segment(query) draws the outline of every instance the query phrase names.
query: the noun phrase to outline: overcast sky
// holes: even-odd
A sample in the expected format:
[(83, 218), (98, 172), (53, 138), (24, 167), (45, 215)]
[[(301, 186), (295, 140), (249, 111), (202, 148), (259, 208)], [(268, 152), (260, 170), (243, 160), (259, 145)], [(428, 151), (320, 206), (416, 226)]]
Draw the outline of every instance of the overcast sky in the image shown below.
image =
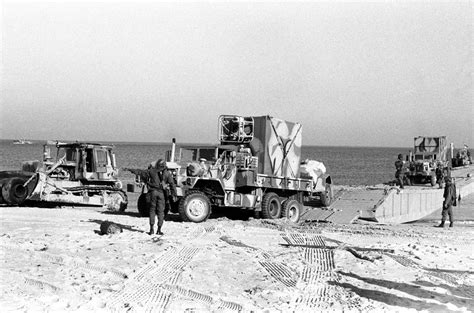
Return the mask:
[(168, 142), (173, 136), (180, 142), (212, 143), (217, 141), (217, 119), (220, 114), (267, 115), (303, 124), (303, 145), (411, 147), (415, 136), (445, 136), (458, 147), (465, 143), (473, 147), (473, 27), (472, 2), (408, 1), (283, 3), (227, 2), (205, 3), (193, 2), (169, 3), (69, 2), (32, 3), (4, 1), (2, 9), (2, 70), (0, 139), (56, 139), (69, 140)]

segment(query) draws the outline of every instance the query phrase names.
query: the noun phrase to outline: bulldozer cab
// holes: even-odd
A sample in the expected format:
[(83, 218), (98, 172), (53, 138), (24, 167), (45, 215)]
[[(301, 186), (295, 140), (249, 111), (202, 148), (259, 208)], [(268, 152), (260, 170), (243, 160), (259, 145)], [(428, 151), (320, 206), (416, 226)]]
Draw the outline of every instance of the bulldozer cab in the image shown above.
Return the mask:
[(58, 143), (56, 145), (56, 162), (53, 162), (50, 153), (50, 148), (45, 145), (44, 152), (44, 162), (47, 168), (53, 164), (60, 161), (61, 163), (52, 175), (56, 175), (61, 176), (70, 180), (89, 180), (93, 181), (116, 180), (117, 173), (115, 155), (112, 150), (112, 146), (96, 144), (74, 143)]

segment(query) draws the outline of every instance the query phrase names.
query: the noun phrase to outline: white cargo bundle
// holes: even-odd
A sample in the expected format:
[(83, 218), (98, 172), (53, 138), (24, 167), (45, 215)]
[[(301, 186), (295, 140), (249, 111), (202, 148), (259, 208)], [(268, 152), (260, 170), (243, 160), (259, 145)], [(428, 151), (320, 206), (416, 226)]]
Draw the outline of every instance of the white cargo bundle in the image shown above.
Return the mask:
[(326, 169), (325, 165), (321, 162), (314, 160), (310, 160), (306, 159), (300, 166), (300, 173), (304, 176), (309, 176), (314, 180), (312, 181), (316, 182), (318, 178), (322, 176), (326, 173)]

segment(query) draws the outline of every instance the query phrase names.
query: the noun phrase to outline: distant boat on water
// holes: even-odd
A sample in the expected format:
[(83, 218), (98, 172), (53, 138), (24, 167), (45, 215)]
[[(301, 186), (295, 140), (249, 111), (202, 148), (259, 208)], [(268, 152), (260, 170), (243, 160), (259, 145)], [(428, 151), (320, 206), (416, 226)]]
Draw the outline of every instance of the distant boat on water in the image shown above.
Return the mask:
[(13, 144), (18, 144), (16, 145), (23, 144), (31, 144), (34, 142), (24, 139), (18, 139), (20, 140), (15, 140), (14, 139)]

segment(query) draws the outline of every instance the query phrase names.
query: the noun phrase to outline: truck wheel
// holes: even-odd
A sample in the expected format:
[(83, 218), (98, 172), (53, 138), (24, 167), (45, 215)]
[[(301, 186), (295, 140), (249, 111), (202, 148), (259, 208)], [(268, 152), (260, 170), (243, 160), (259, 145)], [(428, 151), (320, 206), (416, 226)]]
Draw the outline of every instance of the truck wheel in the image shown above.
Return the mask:
[(211, 206), (209, 198), (202, 192), (197, 190), (191, 191), (182, 198), (179, 203), (179, 213), (183, 221), (193, 222), (197, 223), (205, 221), (209, 216), (211, 212)]
[(288, 220), (292, 222), (297, 223), (299, 220), (302, 213), (302, 204), (300, 203), (296, 200), (292, 199), (287, 199), (289, 200), (284, 201), (282, 205), (282, 216), (286, 218)]
[(280, 218), (281, 214), (281, 204), (278, 195), (272, 192), (271, 192), (264, 194), (262, 201), (262, 209), (261, 213), (263, 218), (268, 219), (276, 219)]
[(436, 184), (436, 177), (435, 176), (431, 176), (430, 178), (430, 182), (431, 186), (435, 186)]
[(127, 209), (128, 199), (126, 193), (122, 191), (114, 191), (116, 192), (112, 192), (109, 196), (109, 201), (107, 205), (107, 209), (114, 212), (123, 212)]
[(3, 184), (2, 189), (2, 196), (4, 200), (7, 204), (14, 205), (21, 205), (26, 199), (28, 195), (28, 188), (23, 186), (27, 179), (17, 178), (11, 178)]
[(2, 194), (2, 186), (9, 180), (7, 179), (4, 179), (0, 180), (0, 204), (6, 204), (6, 202), (3, 197)]
[(148, 199), (146, 193), (142, 193), (139, 197), (137, 203), (137, 208), (141, 217), (149, 217)]
[(332, 189), (330, 185), (326, 185), (326, 190), (323, 192), (322, 192), (320, 197), (322, 206), (327, 207), (329, 207), (332, 201)]

